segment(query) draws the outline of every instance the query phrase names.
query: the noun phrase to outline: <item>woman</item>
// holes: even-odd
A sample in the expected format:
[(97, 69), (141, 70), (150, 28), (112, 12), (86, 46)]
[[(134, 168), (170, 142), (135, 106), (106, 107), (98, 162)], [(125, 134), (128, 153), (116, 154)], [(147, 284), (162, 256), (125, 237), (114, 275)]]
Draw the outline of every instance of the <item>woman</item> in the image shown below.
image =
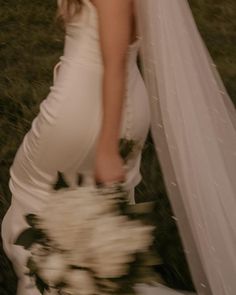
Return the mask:
[[(140, 182), (141, 178), (139, 169), (141, 157), (141, 150), (146, 138), (150, 124), (150, 117), (148, 99), (142, 78), (136, 63), (139, 41), (136, 37), (134, 22), (134, 11), (132, 1), (115, 1), (63, 0), (58, 3), (59, 16), (64, 20), (66, 31), (64, 53), (54, 70), (54, 83), (48, 96), (40, 105), (40, 112), (33, 121), (31, 128), (24, 138), (17, 152), (10, 170), (10, 187), (12, 194), (12, 200), (11, 205), (2, 223), (2, 233), (5, 252), (11, 260), (19, 280), (17, 295), (28, 295), (39, 294), (37, 288), (33, 286), (25, 274), (26, 270), (25, 265), (28, 252), (13, 243), (19, 233), (26, 226), (24, 216), (25, 212), (37, 212), (45, 202), (52, 186), (56, 180), (58, 171), (62, 172), (70, 186), (77, 185), (77, 173), (83, 174), (83, 183), (109, 183), (119, 181), (124, 181), (130, 193), (130, 201), (134, 202), (134, 187)], [(136, 150), (125, 166), (119, 152), (119, 138), (131, 139), (136, 141)]]
[[(28, 253), (13, 244), (15, 238), (25, 225), (23, 214), (30, 212), (35, 212), (42, 206), (57, 175), (57, 170), (63, 172), (70, 183), (75, 184), (75, 176), (78, 172), (83, 174), (85, 182), (100, 182), (107, 183), (124, 180), (130, 192), (130, 201), (133, 201), (133, 190), (141, 178), (139, 171), (141, 152), (150, 124), (157, 151), (160, 157), (169, 194), (178, 222), (198, 294), (232, 295), (235, 290), (234, 272), (236, 268), (234, 260), (235, 252), (235, 219), (234, 214), (236, 189), (232, 176), (236, 168), (233, 150), (236, 145), (234, 110), (213, 71), (209, 66), (210, 61), (201, 42), (185, 1), (155, 0), (137, 0), (137, 10), (134, 9), (134, 0), (61, 0), (59, 4), (59, 12), (65, 21), (66, 31), (64, 54), (56, 67), (54, 84), (48, 96), (40, 105), (40, 112), (33, 122), (31, 130), (27, 133), (17, 153), (11, 169), (10, 188), (12, 192), (12, 203), (4, 219), (2, 230), (5, 251), (12, 261), (19, 278), (18, 294), (39, 294), (34, 285), (30, 287), (24, 272), (24, 263)], [(125, 167), (118, 152), (118, 139), (122, 137), (135, 140), (138, 147)], [(179, 294), (161, 286), (154, 288), (143, 286), (138, 289), (141, 294)], [(137, 52), (141, 47), (141, 56), (148, 94), (145, 87), (136, 63)], [(135, 24), (137, 19), (141, 36), (144, 40), (137, 38)], [(222, 125), (214, 114), (213, 107), (221, 115)], [(211, 183), (211, 179), (220, 181), (220, 187)], [(224, 146), (214, 140), (223, 138)], [(218, 257), (227, 259), (219, 264)], [(220, 198), (224, 190), (224, 204)], [(214, 209), (214, 215), (208, 214), (210, 209)], [(223, 253), (223, 245), (227, 246), (227, 252)]]

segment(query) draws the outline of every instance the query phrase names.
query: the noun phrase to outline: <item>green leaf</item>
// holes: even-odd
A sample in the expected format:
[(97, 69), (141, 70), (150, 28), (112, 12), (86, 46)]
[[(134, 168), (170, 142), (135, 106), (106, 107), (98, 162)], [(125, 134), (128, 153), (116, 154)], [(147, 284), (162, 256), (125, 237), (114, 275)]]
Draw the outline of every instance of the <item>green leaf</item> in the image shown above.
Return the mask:
[(84, 178), (83, 174), (79, 173), (77, 173), (77, 182), (78, 186), (81, 186), (83, 183)]
[(62, 281), (60, 282), (58, 282), (55, 286), (55, 288), (60, 290), (61, 289), (66, 287), (67, 285), (68, 287), (68, 284)]
[(38, 219), (37, 215), (33, 214), (27, 214), (29, 215), (25, 215), (25, 219), (28, 225), (32, 226), (30, 227), (35, 227), (37, 224)]
[(155, 252), (151, 250), (148, 250), (150, 251), (142, 254), (143, 264), (147, 266), (153, 266), (162, 265), (163, 263), (163, 262), (160, 256)]
[(43, 239), (44, 237), (43, 233), (39, 230), (34, 228), (27, 228), (27, 229), (20, 233), (20, 234), (16, 240), (14, 244), (17, 245), (22, 246), (26, 249), (29, 249), (32, 245), (34, 243), (38, 241)]
[(146, 202), (133, 204), (129, 205), (129, 211), (130, 213), (139, 214), (137, 215), (142, 214), (140, 215), (146, 214), (150, 214), (153, 210), (156, 203), (157, 202), (151, 201), (153, 202)]
[(30, 257), (29, 257), (27, 261), (27, 264), (26, 265), (29, 270), (30, 270), (29, 275), (31, 276), (36, 274), (37, 272), (37, 266), (33, 259)]
[(135, 144), (135, 141), (133, 140), (129, 140), (125, 138), (121, 138), (119, 142), (119, 152), (122, 158), (126, 161), (127, 161), (129, 156), (130, 156), (132, 151)]
[(49, 290), (49, 286), (37, 275), (35, 275), (35, 282), (37, 287), (41, 294), (44, 294), (45, 289), (47, 291)]
[(57, 181), (53, 186), (54, 190), (58, 190), (62, 188), (68, 188), (69, 186), (66, 181), (64, 176), (62, 172), (58, 171), (57, 174), (58, 178), (57, 176)]

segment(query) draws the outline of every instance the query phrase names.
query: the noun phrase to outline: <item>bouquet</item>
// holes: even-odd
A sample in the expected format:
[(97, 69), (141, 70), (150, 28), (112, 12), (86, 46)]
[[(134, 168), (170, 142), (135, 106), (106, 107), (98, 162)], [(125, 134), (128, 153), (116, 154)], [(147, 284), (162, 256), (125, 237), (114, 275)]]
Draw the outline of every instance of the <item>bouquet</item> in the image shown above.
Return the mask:
[(20, 234), (15, 243), (22, 246), (31, 252), (26, 265), (30, 271), (26, 274), (33, 278), (42, 295), (46, 291), (56, 290), (58, 294), (65, 295), (126, 294), (135, 293), (135, 284), (145, 282), (148, 276), (152, 277), (150, 264), (148, 261), (149, 251), (154, 239), (153, 231), (155, 227), (144, 221), (140, 217), (146, 215), (141, 211), (136, 212), (128, 202), (128, 194), (121, 182), (105, 187), (81, 186), (71, 189), (68, 185), (53, 191), (43, 209), (37, 214), (29, 214), (25, 216), (27, 222), (29, 226)]

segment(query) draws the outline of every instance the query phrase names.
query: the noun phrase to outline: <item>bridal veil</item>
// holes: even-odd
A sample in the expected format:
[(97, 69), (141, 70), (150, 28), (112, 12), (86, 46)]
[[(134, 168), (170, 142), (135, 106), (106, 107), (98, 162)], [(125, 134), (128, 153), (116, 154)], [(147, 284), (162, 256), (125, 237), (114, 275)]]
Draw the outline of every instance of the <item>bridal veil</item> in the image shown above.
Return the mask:
[(151, 130), (156, 152), (160, 162), (168, 194), (182, 239), (185, 252), (196, 288), (199, 295), (234, 295), (236, 290), (236, 183), (235, 179), (236, 173), (236, 115), (235, 108), (224, 86), (213, 62), (198, 31), (187, 0), (136, 0), (136, 5), (139, 35), (142, 41), (140, 55), (145, 82), (149, 94), (151, 114)]

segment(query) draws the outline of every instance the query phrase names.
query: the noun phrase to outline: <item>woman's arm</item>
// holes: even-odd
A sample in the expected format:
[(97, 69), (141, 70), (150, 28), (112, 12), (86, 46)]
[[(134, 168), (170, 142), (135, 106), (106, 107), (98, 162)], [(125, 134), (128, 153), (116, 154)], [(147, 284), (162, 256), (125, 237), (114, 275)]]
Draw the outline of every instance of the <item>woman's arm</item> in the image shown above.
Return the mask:
[(126, 60), (131, 32), (131, 0), (92, 0), (93, 4), (97, 7), (99, 18), (99, 23), (100, 41), (104, 65), (103, 90), (103, 113), (104, 111), (101, 133), (101, 139), (109, 144), (109, 148), (116, 150), (118, 146), (118, 141), (120, 132), (120, 128), (122, 108), (125, 93), (126, 73)]
[(132, 4), (131, 0), (92, 0), (91, 2), (96, 6), (99, 18), (99, 25), (100, 41), (104, 65), (103, 90), (103, 119), (98, 143), (95, 170), (95, 179), (101, 183), (124, 180), (125, 176), (124, 172), (123, 161), (119, 154), (119, 139), (121, 124), (121, 117), (126, 85), (126, 63), (128, 48), (130, 42), (131, 30), (131, 15)]

